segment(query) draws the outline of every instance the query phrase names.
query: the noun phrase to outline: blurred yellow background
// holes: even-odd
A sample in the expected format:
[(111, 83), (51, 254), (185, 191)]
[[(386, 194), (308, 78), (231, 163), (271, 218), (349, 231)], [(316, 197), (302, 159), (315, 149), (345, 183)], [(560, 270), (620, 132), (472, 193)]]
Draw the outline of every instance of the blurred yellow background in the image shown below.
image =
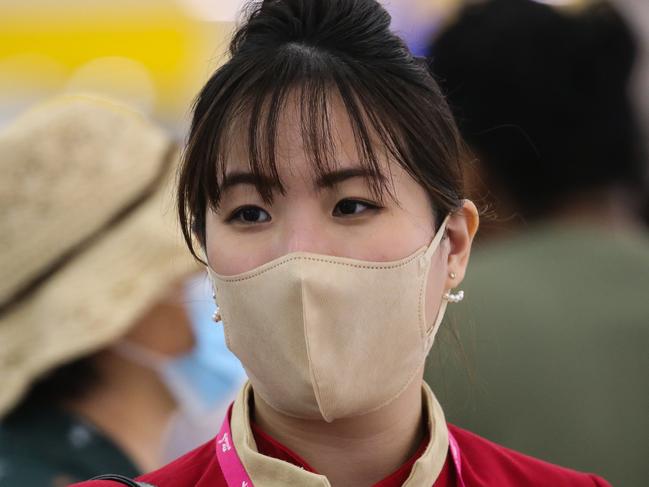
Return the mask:
[[(151, 115), (179, 136), (183, 136), (187, 128), (191, 101), (214, 69), (223, 61), (228, 40), (244, 0), (58, 0), (3, 0), (0, 4), (0, 127), (33, 103), (45, 97), (64, 92), (90, 92), (113, 96), (132, 104)], [(462, 0), (382, 0), (393, 17), (393, 29), (406, 39), (415, 54), (424, 55), (426, 44), (444, 19)], [(640, 6), (648, 0), (617, 0), (633, 20), (638, 20), (637, 11), (649, 12)], [(579, 3), (583, 0), (536, 0), (551, 3)], [(647, 73), (642, 84), (649, 78), (649, 66), (642, 63), (640, 71)], [(640, 94), (643, 107), (649, 116), (646, 95)], [(646, 16), (638, 24), (647, 28)]]
[[(55, 2), (48, 0), (4, 0), (0, 7), (0, 126), (39, 99), (62, 92), (91, 92), (114, 96), (135, 105), (181, 136), (187, 127), (191, 101), (212, 71), (221, 63), (243, 0), (62, 0)], [(426, 38), (435, 21), (455, 0), (392, 0), (385, 3), (393, 15), (395, 29), (405, 37), (411, 36), (415, 41)]]
[[(222, 0), (214, 2), (162, 0), (140, 0), (136, 2), (120, 0), (65, 0), (54, 2), (43, 0), (31, 0), (27, 2), (4, 1), (0, 10), (0, 123), (6, 122), (18, 112), (38, 99), (61, 92), (97, 92), (117, 97), (134, 104), (172, 128), (182, 130), (192, 98), (215, 67), (221, 62), (239, 2)], [(216, 7), (206, 13), (204, 6), (210, 3)]]

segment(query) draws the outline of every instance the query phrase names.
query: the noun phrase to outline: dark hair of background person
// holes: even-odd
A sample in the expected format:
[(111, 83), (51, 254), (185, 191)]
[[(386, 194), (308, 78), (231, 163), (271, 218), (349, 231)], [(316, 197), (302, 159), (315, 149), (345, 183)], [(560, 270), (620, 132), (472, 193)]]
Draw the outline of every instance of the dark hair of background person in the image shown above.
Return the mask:
[(237, 126), (243, 131), (245, 139), (237, 141), (248, 149), (250, 169), (258, 181), (257, 190), (266, 201), (271, 201), (273, 184), (283, 191), (277, 168), (278, 121), (282, 111), (291, 100), (297, 100), (298, 117), (304, 146), (311, 159), (315, 173), (319, 176), (331, 167), (334, 140), (330, 123), (331, 98), (338, 94), (350, 119), (361, 159), (359, 163), (373, 175), (373, 189), (378, 197), (390, 192), (389, 175), (381, 172), (377, 153), (385, 151), (427, 190), (438, 218), (461, 207), (463, 195), (462, 164), (465, 156), (461, 137), (445, 100), (425, 64), (413, 57), (401, 39), (389, 30), (391, 17), (376, 0), (267, 0), (248, 4), (247, 20), (234, 36), (229, 49), (230, 59), (216, 70), (199, 94), (194, 104), (191, 129), (179, 177), (178, 208), (184, 236), (193, 254), (198, 258), (192, 243), (193, 234), (203, 246), (206, 207), (217, 208), (227, 164), (228, 144)]
[(101, 375), (95, 359), (95, 354), (91, 354), (70, 361), (55, 368), (41, 376), (31, 385), (22, 400), (7, 413), (7, 418), (20, 413), (32, 407), (41, 407), (45, 404), (50, 404), (61, 406), (68, 401), (75, 401), (83, 398), (94, 390), (101, 382)]
[(491, 0), (465, 6), (460, 17), (435, 39), (430, 49), (430, 67), (448, 98), (465, 140), (475, 153), (490, 181), (505, 192), (517, 213), (527, 220), (547, 216), (576, 194), (585, 193), (619, 184), (642, 193), (646, 160), (628, 89), (629, 82), (637, 51), (636, 41), (628, 25), (609, 3), (597, 1), (579, 10), (560, 9), (529, 0)]

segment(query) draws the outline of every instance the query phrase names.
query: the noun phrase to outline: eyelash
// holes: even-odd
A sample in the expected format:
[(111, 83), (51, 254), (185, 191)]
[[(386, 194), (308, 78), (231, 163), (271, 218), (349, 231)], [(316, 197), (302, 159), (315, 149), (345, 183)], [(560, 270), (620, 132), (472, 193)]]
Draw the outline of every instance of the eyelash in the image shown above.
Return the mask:
[[(254, 205), (245, 205), (236, 209), (227, 217), (226, 222), (231, 223), (241, 223), (245, 225), (253, 225), (262, 223), (266, 223), (272, 219), (266, 210)], [(336, 216), (336, 209), (343, 203), (350, 203), (359, 204), (365, 206), (366, 210), (360, 212), (339, 216), (346, 217), (352, 217), (370, 211), (381, 210), (383, 207), (374, 203), (372, 203), (366, 200), (353, 198), (346, 198), (339, 201), (336, 205), (334, 209), (333, 215)], [(264, 221), (259, 222), (240, 220), (245, 210), (258, 210), (268, 215), (268, 219)]]
[(257, 223), (265, 223), (272, 220), (268, 212), (257, 206), (253, 205), (246, 205), (240, 207), (236, 209), (227, 217), (226, 222), (229, 223), (241, 223), (245, 225), (250, 225), (257, 224), (254, 222), (246, 221), (241, 219), (244, 211), (249, 210), (258, 210), (268, 215), (268, 220), (261, 222)]
[(362, 205), (366, 207), (366, 210), (361, 212), (357, 214), (351, 214), (345, 216), (350, 217), (355, 216), (359, 214), (365, 213), (365, 211), (370, 211), (379, 210), (384, 208), (374, 203), (370, 202), (366, 200), (353, 198), (347, 198), (342, 200), (337, 203), (334, 209), (334, 213), (338, 207), (343, 203), (353, 203)]

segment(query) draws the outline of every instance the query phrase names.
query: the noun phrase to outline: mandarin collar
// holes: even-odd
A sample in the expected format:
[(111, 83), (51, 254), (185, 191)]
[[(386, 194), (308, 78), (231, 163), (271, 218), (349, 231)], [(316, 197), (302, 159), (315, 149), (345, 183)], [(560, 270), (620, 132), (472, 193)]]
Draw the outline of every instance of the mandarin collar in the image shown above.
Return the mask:
[[(252, 388), (249, 382), (243, 386), (233, 406), (231, 420), (232, 439), (240, 460), (255, 486), (260, 487), (284, 487), (288, 485), (299, 485), (303, 487), (332, 487), (324, 475), (312, 473), (290, 463), (260, 454), (257, 449), (250, 422), (250, 402)], [(446, 421), (441, 407), (429, 386), (424, 382), (422, 386), (422, 394), (430, 437), (429, 443), (420, 458), (416, 460), (403, 487), (419, 487), (423, 485), (433, 485), (442, 471), (448, 451), (449, 443)]]

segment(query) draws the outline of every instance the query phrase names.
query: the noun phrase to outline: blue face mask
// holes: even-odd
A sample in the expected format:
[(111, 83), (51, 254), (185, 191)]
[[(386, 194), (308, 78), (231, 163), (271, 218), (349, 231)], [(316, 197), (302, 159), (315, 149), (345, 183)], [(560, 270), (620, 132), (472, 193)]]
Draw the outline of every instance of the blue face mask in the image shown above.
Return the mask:
[(123, 341), (112, 347), (115, 351), (125, 358), (148, 368), (155, 370), (176, 401), (178, 408), (167, 429), (163, 446), (163, 461), (169, 461), (197, 446), (215, 435), (229, 405), (246, 378), (246, 374), (239, 360), (230, 352), (225, 343), (223, 327), (216, 324), (211, 318), (215, 307), (210, 284), (203, 274), (188, 281), (185, 286), (183, 300), (195, 339), (195, 345), (188, 353), (177, 357), (167, 357), (136, 343)]
[(206, 277), (201, 275), (188, 281), (185, 287), (185, 305), (195, 338), (195, 346), (188, 354), (168, 361), (165, 365), (163, 375), (165, 382), (173, 393), (175, 388), (184, 396), (191, 398), (191, 404), (186, 404), (190, 410), (207, 411), (234, 395), (246, 378), (245, 372), (240, 362), (226, 346), (223, 327), (216, 324), (212, 319), (215, 306), (210, 285)]

